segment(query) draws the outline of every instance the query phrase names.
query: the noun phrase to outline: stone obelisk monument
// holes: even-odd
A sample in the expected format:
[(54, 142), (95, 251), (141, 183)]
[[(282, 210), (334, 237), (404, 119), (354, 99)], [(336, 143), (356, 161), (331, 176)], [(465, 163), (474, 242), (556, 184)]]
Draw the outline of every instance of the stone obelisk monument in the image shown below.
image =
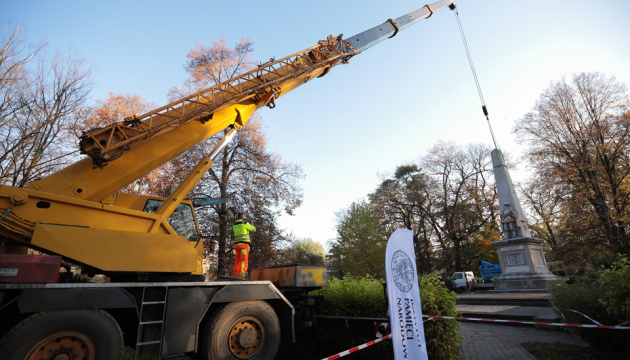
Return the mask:
[(564, 279), (554, 275), (548, 270), (547, 263), (543, 250), (543, 240), (531, 237), (520, 203), (501, 152), (496, 148), (491, 154), (498, 197), (500, 205), (501, 223), (504, 239), (492, 243), (498, 253), (502, 274), (495, 282), (494, 286), (496, 290), (536, 289), (547, 289), (552, 282)]

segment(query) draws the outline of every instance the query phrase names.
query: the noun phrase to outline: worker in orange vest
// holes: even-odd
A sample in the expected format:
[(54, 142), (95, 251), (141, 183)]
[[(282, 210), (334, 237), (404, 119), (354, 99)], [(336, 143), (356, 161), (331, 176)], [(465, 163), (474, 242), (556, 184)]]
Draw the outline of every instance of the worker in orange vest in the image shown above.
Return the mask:
[(248, 257), (250, 249), (250, 241), (249, 232), (256, 232), (256, 228), (251, 224), (244, 221), (245, 218), (243, 213), (239, 213), (237, 217), (238, 218), (233, 227), (233, 229), (236, 241), (235, 248), (236, 254), (235, 259), (235, 263), (233, 271), (233, 276), (236, 277), (244, 278), (248, 267)]

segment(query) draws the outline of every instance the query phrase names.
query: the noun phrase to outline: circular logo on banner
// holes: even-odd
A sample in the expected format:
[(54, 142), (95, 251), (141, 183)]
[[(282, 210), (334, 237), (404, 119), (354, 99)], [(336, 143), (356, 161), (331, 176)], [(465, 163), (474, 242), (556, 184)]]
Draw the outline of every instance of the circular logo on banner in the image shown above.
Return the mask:
[(413, 287), (414, 281), (414, 277), (415, 270), (413, 266), (412, 262), (406, 253), (398, 249), (393, 255), (391, 261), (391, 267), (394, 281), (399, 290), (404, 292), (408, 292)]

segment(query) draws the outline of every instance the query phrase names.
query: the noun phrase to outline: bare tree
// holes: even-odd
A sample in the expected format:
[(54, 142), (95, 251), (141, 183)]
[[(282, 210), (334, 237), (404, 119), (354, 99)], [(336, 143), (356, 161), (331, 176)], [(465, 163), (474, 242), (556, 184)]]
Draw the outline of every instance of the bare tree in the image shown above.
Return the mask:
[[(303, 178), (301, 167), (285, 162), (276, 154), (269, 153), (266, 147), (266, 141), (260, 119), (254, 116), (217, 158), (215, 164), (191, 195), (199, 197), (229, 198), (228, 202), (216, 205), (202, 219), (202, 226), (206, 227), (205, 232), (210, 235), (211, 243), (217, 244), (218, 254), (218, 269), (220, 273), (228, 272), (231, 265), (232, 237), (231, 227), (239, 212), (244, 212), (254, 221), (258, 231), (251, 235), (252, 240), (251, 259), (252, 265), (265, 265), (263, 260), (272, 258), (280, 242), (288, 239), (277, 226), (275, 222), (281, 210), (290, 214), (301, 202), (302, 191), (298, 184), (299, 180)], [(209, 150), (201, 148), (200, 155)], [(200, 151), (198, 147), (194, 151)]]
[(614, 78), (598, 73), (581, 73), (551, 84), (543, 93), (532, 111), (517, 123), (515, 131), (528, 146), (528, 157), (544, 183), (567, 190), (562, 199), (563, 220), (588, 216), (589, 220), (565, 222), (569, 236), (564, 243), (575, 249), (581, 243), (585, 249), (620, 253), (630, 254), (630, 102), (626, 87)]
[(0, 108), (0, 130), (8, 125), (13, 116), (23, 105), (24, 97), (22, 93), (25, 88), (25, 83), (28, 83), (28, 73), (25, 68), (28, 63), (32, 61), (43, 45), (32, 49), (26, 45), (22, 32), (23, 29), (17, 24), (8, 24), (6, 27), (6, 32), (3, 32), (0, 39), (0, 45), (2, 49), (0, 52), (0, 93), (1, 97)]
[[(496, 237), (496, 195), (490, 180), (492, 168), (490, 157), (490, 147), (478, 145), (469, 145), (465, 151), (453, 144), (440, 142), (429, 151), (421, 160), (423, 171), (430, 177), (428, 197), (432, 198), (433, 207), (427, 215), (447, 260), (451, 256), (456, 271), (464, 271), (464, 265), (470, 266), (479, 262), (484, 251), (489, 252), (490, 238)], [(485, 244), (485, 249), (478, 249), (478, 244)], [(467, 253), (466, 249), (476, 249)]]
[(384, 179), (375, 192), (369, 195), (370, 203), (390, 231), (401, 226), (413, 231), (413, 238), (418, 260), (418, 271), (431, 272), (435, 268), (455, 268), (457, 272), (477, 264), (480, 260), (495, 261), (496, 254), (490, 242), (499, 240), (497, 219), (498, 210), (491, 172), (490, 148), (482, 145), (471, 145), (461, 147), (451, 143), (439, 142), (416, 164), (410, 164), (397, 167), (393, 177)]
[(548, 182), (549, 176), (534, 176), (524, 185), (519, 185), (518, 190), (523, 196), (523, 204), (530, 209), (530, 228), (533, 236), (545, 240), (552, 250), (557, 250), (560, 241), (558, 238), (561, 234), (560, 228), (562, 215), (563, 205), (566, 200), (566, 189), (557, 185)]
[[(60, 158), (66, 149), (60, 139), (64, 128), (78, 109), (83, 105), (91, 86), (90, 80), (90, 69), (84, 60), (58, 54), (48, 57), (40, 48), (24, 53), (20, 29), (16, 28), (4, 44), (3, 58), (0, 72), (3, 101), (0, 122), (0, 182), (19, 187), (52, 171), (64, 162)], [(33, 62), (37, 64), (32, 68), (26, 66)]]
[(432, 199), (428, 195), (427, 177), (416, 164), (398, 166), (393, 177), (384, 179), (374, 193), (369, 195), (370, 203), (377, 212), (391, 232), (400, 226), (413, 231), (414, 248), (416, 252), (418, 271), (425, 273), (432, 273), (432, 264), (433, 246), (432, 242), (435, 238), (435, 234), (429, 220)]

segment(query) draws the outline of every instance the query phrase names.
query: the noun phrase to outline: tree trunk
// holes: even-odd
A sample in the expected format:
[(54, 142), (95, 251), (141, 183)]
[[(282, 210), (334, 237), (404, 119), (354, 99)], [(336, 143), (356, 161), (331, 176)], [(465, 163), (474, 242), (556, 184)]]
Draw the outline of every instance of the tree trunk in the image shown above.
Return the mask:
[(461, 239), (457, 238), (453, 238), (452, 241), (453, 241), (454, 249), (453, 247), (454, 252), (455, 270), (458, 272), (464, 271), (463, 268), (462, 262), (461, 247)]
[[(219, 205), (218, 240), (218, 274), (228, 275), (231, 276), (232, 274), (229, 261), (230, 257), (228, 255), (231, 250), (230, 231), (231, 229), (228, 223), (228, 212), (227, 203), (223, 203)], [(229, 175), (229, 161), (228, 163), (229, 152), (227, 146), (222, 153), (222, 163), (221, 180), (219, 184), (220, 197), (227, 197), (227, 191)]]

